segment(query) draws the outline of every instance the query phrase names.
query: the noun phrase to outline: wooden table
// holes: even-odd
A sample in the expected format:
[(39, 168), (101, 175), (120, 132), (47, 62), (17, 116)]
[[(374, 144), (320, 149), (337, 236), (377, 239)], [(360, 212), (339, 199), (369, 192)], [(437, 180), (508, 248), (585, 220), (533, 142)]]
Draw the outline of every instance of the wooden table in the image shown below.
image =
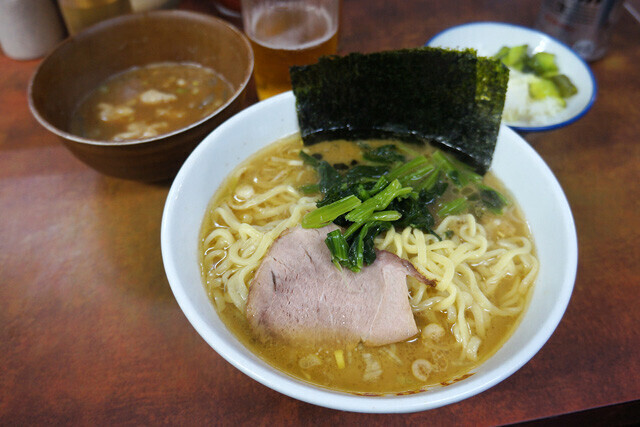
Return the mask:
[[(492, 425), (548, 418), (605, 406), (613, 409), (587, 413), (589, 422), (634, 419), (640, 396), (640, 317), (638, 313), (640, 276), (640, 24), (625, 10), (614, 30), (609, 53), (591, 66), (598, 82), (598, 97), (591, 111), (580, 121), (559, 130), (523, 135), (553, 170), (564, 189), (573, 210), (579, 238), (579, 263), (575, 290), (563, 320), (550, 340), (528, 364), (503, 382), (476, 397), (439, 409), (408, 415), (372, 415), (344, 413), (306, 404), (272, 391), (239, 372), (215, 353), (196, 333), (178, 307), (164, 273), (160, 249), (160, 221), (169, 185), (150, 185), (102, 176), (78, 161), (29, 114), (26, 98), (27, 83), (39, 61), (18, 62), (0, 55), (0, 425), (53, 423), (88, 424), (301, 424), (469, 424)], [(492, 1), (430, 2), (414, 0), (344, 0), (340, 53), (372, 51), (419, 46), (443, 29), (466, 22), (488, 20), (533, 26), (539, 5), (538, 1)], [(183, 1), (183, 7), (216, 14), (211, 2)]]

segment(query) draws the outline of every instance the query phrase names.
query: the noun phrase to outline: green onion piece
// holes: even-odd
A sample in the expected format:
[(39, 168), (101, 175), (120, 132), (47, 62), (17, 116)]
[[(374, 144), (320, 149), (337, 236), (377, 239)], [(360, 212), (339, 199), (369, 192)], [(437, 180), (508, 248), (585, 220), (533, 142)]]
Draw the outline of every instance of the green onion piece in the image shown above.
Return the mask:
[(438, 212), (438, 216), (442, 219), (446, 218), (445, 217), (463, 212), (467, 208), (467, 203), (465, 198), (458, 198), (445, 203), (444, 203), (441, 208)]
[(302, 220), (301, 224), (303, 228), (320, 228), (327, 225), (340, 216), (351, 211), (360, 206), (362, 202), (355, 195), (350, 195), (328, 205), (323, 206), (306, 214)]

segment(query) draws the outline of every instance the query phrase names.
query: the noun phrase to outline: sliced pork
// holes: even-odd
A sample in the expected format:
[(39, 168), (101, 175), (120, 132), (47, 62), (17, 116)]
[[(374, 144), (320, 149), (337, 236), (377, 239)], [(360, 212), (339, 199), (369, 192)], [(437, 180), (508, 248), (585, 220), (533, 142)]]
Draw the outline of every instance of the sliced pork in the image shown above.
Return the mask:
[(247, 305), (247, 318), (254, 331), (263, 339), (277, 339), (293, 344), (354, 346), (360, 342), (373, 347), (406, 340), (416, 334), (418, 330), (409, 303), (406, 279), (409, 274), (427, 282), (410, 263), (386, 251), (378, 251), (376, 261), (356, 274), (347, 269), (339, 270), (331, 261), (331, 255), (324, 241), (328, 232), (337, 228), (333, 225), (318, 229), (304, 229), (298, 226), (277, 239), (269, 250), (251, 283)]

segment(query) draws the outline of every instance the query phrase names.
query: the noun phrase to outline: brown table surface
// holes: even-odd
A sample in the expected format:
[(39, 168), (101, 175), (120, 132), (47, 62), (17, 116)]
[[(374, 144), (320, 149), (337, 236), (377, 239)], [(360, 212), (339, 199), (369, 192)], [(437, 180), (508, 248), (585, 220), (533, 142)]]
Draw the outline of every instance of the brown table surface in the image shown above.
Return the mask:
[[(300, 402), (271, 390), (239, 372), (217, 354), (196, 333), (178, 307), (164, 273), (160, 249), (160, 221), (169, 185), (151, 185), (102, 176), (77, 160), (29, 114), (25, 88), (39, 61), (18, 62), (0, 55), (0, 424), (66, 423), (81, 424), (202, 424), (361, 423), (376, 424), (501, 424), (546, 418), (640, 399), (640, 261), (640, 24), (624, 9), (615, 28), (607, 56), (591, 65), (598, 84), (598, 97), (590, 113), (572, 125), (556, 130), (523, 135), (553, 170), (564, 189), (573, 211), (579, 239), (579, 263), (574, 293), (562, 322), (543, 349), (514, 375), (480, 395), (440, 409), (405, 415), (376, 415), (339, 412)], [(532, 27), (540, 3), (536, 1), (492, 1), (344, 0), (340, 53), (372, 51), (419, 46), (447, 27), (473, 21), (503, 21)], [(184, 1), (182, 7), (216, 14), (211, 2)]]

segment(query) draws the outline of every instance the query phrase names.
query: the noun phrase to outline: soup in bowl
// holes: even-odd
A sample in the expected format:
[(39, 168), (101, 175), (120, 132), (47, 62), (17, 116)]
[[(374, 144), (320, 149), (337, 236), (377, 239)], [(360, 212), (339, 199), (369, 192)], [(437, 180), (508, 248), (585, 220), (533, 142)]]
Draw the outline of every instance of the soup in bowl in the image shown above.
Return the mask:
[(165, 10), (125, 15), (101, 22), (65, 40), (43, 60), (32, 77), (28, 90), (29, 106), (35, 118), (49, 131), (60, 138), (67, 149), (83, 162), (102, 173), (121, 178), (145, 181), (161, 181), (173, 178), (186, 158), (196, 145), (218, 125), (241, 109), (253, 68), (253, 54), (248, 40), (238, 29), (220, 19), (200, 13), (176, 10)]
[[(484, 184), (510, 197), (508, 224), (492, 229), (492, 214), (480, 213), (481, 220), (443, 209), (458, 198), (455, 194), (443, 200), (430, 233), (412, 233), (413, 238), (394, 228), (376, 237), (376, 261), (369, 266), (334, 266), (331, 259), (324, 259), (326, 273), (356, 278), (383, 259), (408, 259), (416, 271), (403, 270), (409, 289), (403, 290), (416, 324), (408, 326), (404, 336), (392, 338), (369, 335), (354, 339), (341, 330), (331, 346), (319, 338), (324, 332), (304, 322), (295, 323), (317, 332), (303, 344), (290, 342), (306, 335), (297, 326), (280, 328), (261, 305), (254, 289), (260, 276), (267, 276), (267, 286), (262, 287), (275, 302), (280, 288), (287, 294), (287, 279), (265, 265), (267, 258), (285, 266), (295, 253), (278, 258), (272, 251), (286, 239), (295, 238), (303, 230), (320, 233), (319, 254), (325, 249), (323, 240), (329, 230), (305, 225), (306, 215), (314, 210), (317, 197), (303, 194), (302, 188), (315, 180), (314, 172), (298, 158), (301, 145), (293, 95), (289, 92), (260, 103), (234, 116), (206, 138), (187, 160), (175, 180), (167, 200), (162, 225), (162, 249), (166, 272), (176, 299), (193, 326), (218, 353), (249, 376), (278, 391), (301, 400), (336, 409), (365, 412), (408, 412), (428, 409), (459, 401), (491, 387), (523, 366), (546, 342), (562, 317), (572, 291), (577, 261), (577, 243), (571, 213), (561, 188), (546, 165), (518, 135), (502, 126), (488, 180)], [(461, 289), (456, 274), (447, 274), (446, 268), (421, 266), (422, 252), (432, 259), (445, 258), (441, 252), (451, 249), (450, 256), (477, 249), (470, 241), (511, 239), (516, 233), (520, 243), (516, 249), (520, 271), (505, 273), (508, 290), (495, 298), (502, 305), (495, 310), (515, 309), (513, 314), (494, 319), (472, 309), (474, 289)], [(362, 162), (362, 146), (344, 145), (341, 155), (353, 148), (351, 159), (335, 158), (324, 143), (304, 149), (310, 157), (342, 168), (341, 164)], [(490, 294), (491, 271), (500, 272), (501, 266), (480, 266), (479, 258), (460, 268), (474, 278), (478, 288)], [(237, 208), (248, 200), (270, 191), (288, 195), (259, 212)], [(273, 230), (273, 239), (246, 244), (253, 249), (232, 249), (239, 235), (263, 236)], [(488, 262), (509, 264), (499, 257), (508, 252), (480, 243)], [(388, 142), (368, 141), (367, 149), (386, 146)], [(280, 180), (296, 191), (274, 190)], [(276, 327), (265, 331), (255, 326), (267, 323)], [(261, 244), (269, 248), (251, 259)], [(285, 171), (270, 176), (266, 169)], [(250, 162), (260, 162), (259, 174)], [(454, 294), (463, 295), (456, 307)], [(216, 245), (217, 236), (223, 236), (224, 243)], [(251, 312), (261, 320), (252, 323)]]

